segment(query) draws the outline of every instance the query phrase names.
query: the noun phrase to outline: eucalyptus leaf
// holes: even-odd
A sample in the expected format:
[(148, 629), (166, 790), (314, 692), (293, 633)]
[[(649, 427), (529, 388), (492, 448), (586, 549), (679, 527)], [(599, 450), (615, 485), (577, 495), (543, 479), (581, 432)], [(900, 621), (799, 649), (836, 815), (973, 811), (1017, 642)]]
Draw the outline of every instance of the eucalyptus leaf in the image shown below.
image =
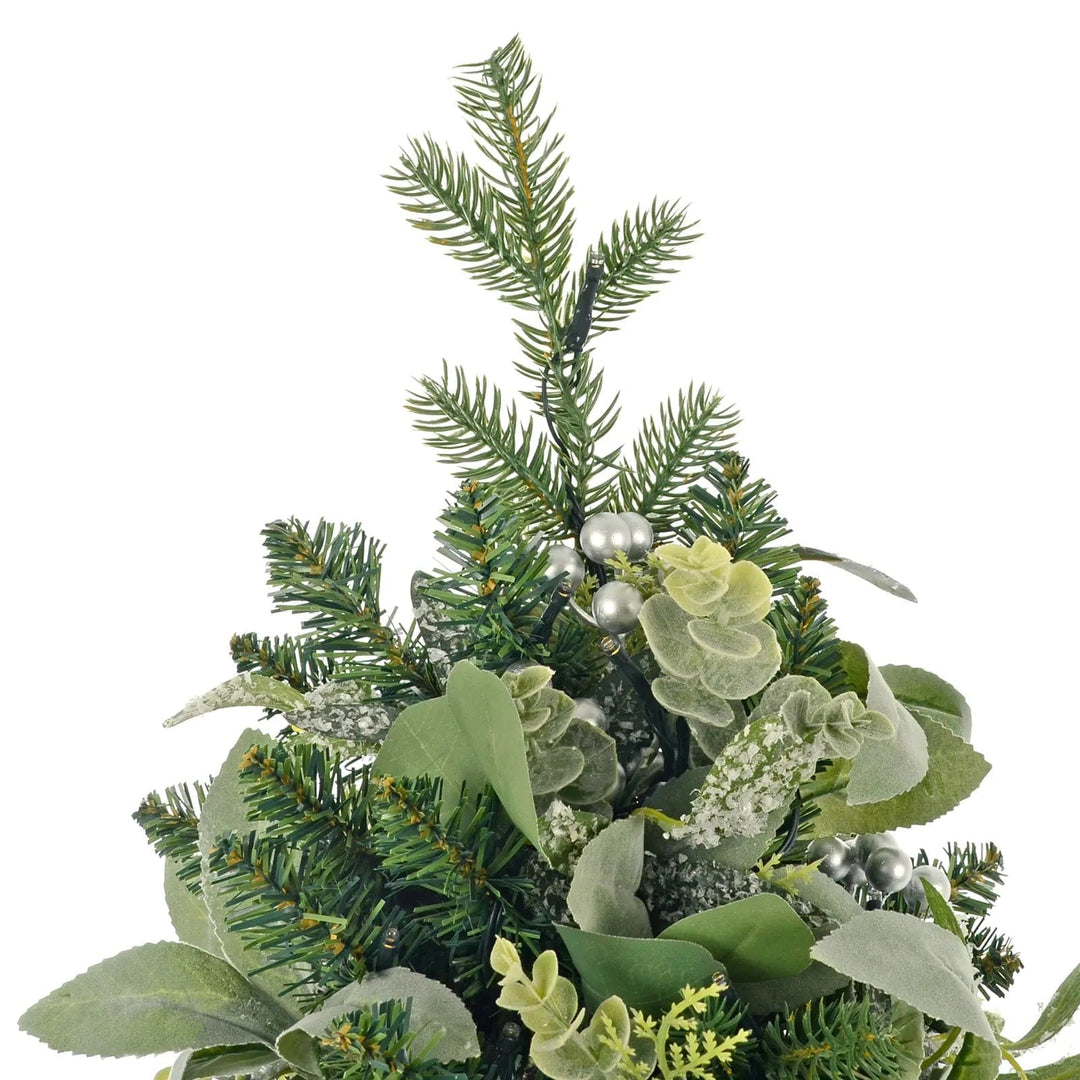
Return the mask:
[(308, 703), (303, 694), (282, 681), (251, 672), (245, 672), (230, 679), (204, 694), (192, 699), (187, 705), (164, 722), (164, 726), (170, 727), (197, 716), (221, 709), (242, 706), (252, 706), (284, 712), (294, 712), (308, 708)]
[(908, 1003), (928, 1015), (990, 1040), (996, 1039), (977, 996), (974, 972), (967, 947), (950, 932), (910, 915), (884, 910), (871, 910), (854, 917), (813, 946), (811, 956), (858, 982), (864, 982)]
[(705, 756), (711, 761), (720, 755), (737, 732), (737, 728), (730, 723), (722, 726), (712, 721), (693, 716), (686, 716), (686, 722), (697, 745)]
[(752, 657), (732, 658), (713, 653), (706, 654), (700, 677), (702, 684), (718, 696), (730, 700), (742, 700), (763, 689), (780, 668), (782, 656), (775, 632), (771, 626), (762, 622), (743, 625), (742, 630), (756, 638), (761, 646), (760, 651)]
[(527, 753), (531, 790), (534, 797), (558, 792), (580, 776), (585, 766), (585, 758), (581, 751), (573, 746), (550, 746), (548, 747), (536, 747), (532, 753)]
[(685, 679), (664, 675), (654, 680), (651, 685), (656, 700), (672, 714), (690, 719), (699, 719), (709, 726), (724, 727), (730, 725), (735, 715), (731, 704), (704, 687), (699, 679)]
[(801, 559), (821, 561), (836, 566), (890, 594), (911, 602), (918, 602), (916, 597), (909, 588), (890, 576), (872, 567), (841, 556), (815, 548), (799, 546), (795, 549)]
[(839, 924), (843, 924), (864, 911), (862, 905), (844, 888), (817, 869), (809, 865), (780, 865), (764, 873), (770, 883), (794, 894), (809, 902), (820, 911)]
[(274, 1051), (263, 1045), (255, 1044), (214, 1047), (184, 1052), (178, 1057), (167, 1076), (167, 1080), (203, 1080), (207, 1078), (250, 1076), (257, 1071), (260, 1079), (278, 1076), (289, 1068), (288, 1063), (282, 1060)]
[[(927, 741), (929, 762), (927, 774), (914, 788), (890, 800), (850, 807), (841, 794), (828, 794), (816, 800), (820, 812), (811, 826), (814, 836), (833, 836), (839, 833), (863, 834), (884, 832), (896, 828), (927, 823), (943, 815), (969, 796), (979, 785), (991, 769), (989, 763), (965, 741), (933, 720), (921, 722)], [(872, 743), (865, 743), (859, 757), (863, 755)]]
[(1002, 1055), (996, 1040), (987, 1040), (967, 1031), (948, 1075), (950, 1080), (996, 1080), (1002, 1060)]
[(1080, 965), (1077, 965), (1056, 990), (1031, 1029), (1019, 1039), (1014, 1041), (1004, 1040), (1004, 1044), (1011, 1052), (1023, 1052), (1043, 1044), (1055, 1036), (1071, 1022), (1080, 1007)]
[(479, 1054), (480, 1048), (475, 1024), (467, 1007), (448, 987), (419, 973), (403, 967), (394, 967), (380, 972), (370, 973), (327, 998), (316, 1011), (308, 1014), (281, 1034), (277, 1041), (277, 1052), (297, 1068), (309, 1074), (318, 1075), (317, 1040), (338, 1017), (387, 1001), (411, 1001), (409, 1029), (415, 1033), (421, 1046), (434, 1038), (431, 1056), (441, 1061), (464, 1061)]
[(687, 625), (691, 639), (708, 654), (714, 653), (724, 658), (741, 659), (749, 659), (761, 652), (762, 642), (757, 636), (737, 627), (723, 626), (710, 619), (694, 619)]
[(640, 624), (645, 633), (651, 650), (662, 671), (669, 675), (684, 679), (694, 679), (700, 673), (703, 659), (702, 651), (692, 641), (687, 626), (693, 618), (670, 595), (659, 593), (645, 601), (639, 615)]
[(404, 710), (393, 723), (373, 766), (376, 775), (409, 776), (430, 775), (444, 777), (444, 791), (457, 792), (464, 782), (474, 794), (486, 783), (490, 783), (511, 820), (536, 848), (540, 847), (523, 734), (518, 712), (511, 695), (497, 676), (463, 660), (454, 666), (447, 681), (447, 694), (442, 698), (420, 702)]
[(652, 937), (648, 909), (635, 894), (640, 884), (643, 867), (644, 841), (644, 818), (633, 816), (612, 823), (585, 846), (577, 863), (567, 898), (569, 911), (580, 928), (588, 932), (637, 938)]
[(207, 905), (200, 889), (194, 893), (178, 876), (176, 861), (167, 857), (164, 868), (164, 891), (171, 922), (180, 941), (224, 958), (224, 953), (214, 928)]
[(737, 983), (783, 978), (797, 974), (810, 964), (810, 951), (815, 941), (809, 929), (786, 901), (773, 893), (761, 893), (686, 917), (664, 929), (659, 938), (690, 941), (702, 946), (726, 969), (731, 979)]
[(886, 715), (894, 729), (892, 738), (866, 741), (852, 762), (845, 801), (852, 806), (889, 800), (915, 787), (926, 775), (929, 761), (926, 735), (913, 717), (896, 699), (876, 667), (870, 662), (866, 707)]
[(656, 1015), (678, 998), (684, 985), (704, 986), (717, 970), (717, 963), (708, 951), (699, 945), (686, 941), (633, 938), (596, 934), (565, 926), (556, 926), (581, 979), (587, 1002), (591, 1008), (612, 995), (621, 997), (628, 1006)]
[(749, 720), (753, 721), (765, 716), (780, 716), (784, 705), (792, 696), (803, 690), (808, 696), (811, 710), (828, 704), (832, 698), (829, 692), (820, 682), (808, 676), (794, 675), (786, 675), (768, 685), (762, 694), (758, 704), (750, 714)]
[(191, 1049), (258, 1042), (272, 1046), (278, 1033), (293, 1022), (293, 1018), (279, 1003), (267, 997), (224, 960), (182, 943), (161, 942), (132, 948), (94, 966), (35, 1004), (19, 1019), (20, 1027), (56, 1050), (109, 1057), (154, 1054)]
[(932, 673), (919, 668), (902, 665), (883, 665), (879, 671), (898, 701), (918, 718), (935, 720), (966, 741), (970, 741), (972, 726), (971, 711), (964, 697), (949, 683)]
[(584, 764), (580, 774), (558, 793), (561, 800), (577, 807), (587, 807), (599, 802), (610, 793), (617, 781), (618, 769), (617, 747), (614, 739), (607, 733), (579, 718), (574, 717), (558, 744), (574, 746), (584, 757)]

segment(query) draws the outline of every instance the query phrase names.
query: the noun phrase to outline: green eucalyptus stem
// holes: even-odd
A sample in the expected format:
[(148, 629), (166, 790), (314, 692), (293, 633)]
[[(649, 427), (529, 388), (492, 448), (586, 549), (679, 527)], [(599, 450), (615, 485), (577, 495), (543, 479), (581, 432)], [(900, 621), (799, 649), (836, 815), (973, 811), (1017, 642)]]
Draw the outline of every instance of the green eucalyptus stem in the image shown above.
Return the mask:
[(1027, 1074), (1010, 1051), (999, 1045), (999, 1048), (1003, 1058), (1012, 1066), (1020, 1080), (1027, 1080)]

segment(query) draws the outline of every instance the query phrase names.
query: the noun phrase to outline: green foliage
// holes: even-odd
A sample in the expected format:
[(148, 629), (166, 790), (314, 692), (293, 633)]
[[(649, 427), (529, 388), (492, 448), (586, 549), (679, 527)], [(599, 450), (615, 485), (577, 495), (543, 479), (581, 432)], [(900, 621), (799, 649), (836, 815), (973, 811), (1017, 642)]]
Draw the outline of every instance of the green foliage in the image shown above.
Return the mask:
[[(1001, 851), (992, 843), (977, 845), (971, 842), (964, 844), (953, 843), (946, 846), (946, 871), (953, 885), (951, 902), (958, 912), (977, 916), (986, 916), (996, 901), (1004, 878), (1004, 861)], [(926, 857), (921, 852), (920, 862)]]
[(798, 579), (791, 591), (779, 597), (769, 616), (769, 621), (776, 632), (783, 658), (780, 671), (787, 675), (804, 675), (817, 679), (831, 694), (853, 690), (844, 671), (841, 654), (841, 643), (837, 635), (835, 624), (827, 612), (827, 605), (821, 593), (820, 580), (805, 576)]
[(332, 678), (334, 668), (333, 659), (320, 654), (314, 642), (310, 640), (298, 641), (289, 635), (260, 638), (256, 633), (234, 634), (229, 644), (231, 657), (240, 673), (249, 671), (284, 682), (304, 694)]
[(172, 860), (177, 864), (179, 877), (195, 890), (198, 886), (200, 854), (198, 844), (199, 815), (206, 796), (206, 787), (196, 781), (192, 786), (184, 784), (166, 788), (164, 800), (156, 791), (147, 795), (132, 816), (144, 831), (159, 855)]
[(750, 478), (750, 460), (734, 452), (725, 452), (705, 473), (700, 483), (692, 486), (683, 509), (683, 523), (677, 537), (688, 544), (701, 534), (724, 544), (734, 560), (752, 560), (768, 574), (776, 592), (788, 592), (795, 585), (798, 556), (795, 546), (779, 544), (790, 532), (787, 520), (775, 510), (776, 492), (763, 480)]
[(746, 1052), (753, 1043), (750, 1031), (739, 1027), (740, 1012), (724, 1005), (723, 995), (727, 988), (720, 978), (715, 978), (711, 983), (697, 988), (685, 986), (679, 999), (657, 1020), (635, 1009), (632, 1013), (632, 1030), (637, 1046), (620, 1039), (613, 1023), (606, 1019), (606, 1042), (620, 1053), (619, 1075), (627, 1080), (646, 1080), (657, 1068), (664, 1080), (707, 1080), (719, 1071), (732, 1076), (736, 1054), (740, 1055), (739, 1065), (745, 1066)]
[(890, 1080), (899, 1075), (902, 1055), (900, 1039), (887, 1015), (881, 1016), (868, 993), (854, 999), (842, 998), (812, 1002), (795, 1012), (772, 1019), (762, 1031), (761, 1044), (770, 1077), (781, 1080)]
[(987, 1000), (992, 995), (1003, 998), (1024, 965), (1010, 939), (995, 928), (980, 919), (968, 921), (967, 938), (971, 950), (980, 992)]
[(550, 585), (543, 575), (544, 559), (533, 542), (523, 538), (519, 523), (490, 487), (466, 481), (440, 515), (439, 550), (448, 569), (440, 574), (418, 576), (413, 585), (418, 602), (429, 607), (421, 630), (432, 645), (445, 652), (450, 663), (468, 659), (482, 667), (503, 667), (522, 656), (543, 655), (545, 650), (532, 640)]
[(1055, 1036), (1069, 1024), (1080, 1009), (1080, 965), (1076, 965), (1057, 989), (1029, 1031), (1018, 1040), (1005, 1040), (1004, 1044), (1011, 1052), (1018, 1053), (1028, 1051), (1044, 1044)]
[(569, 911), (581, 929), (594, 933), (643, 938), (652, 937), (649, 914), (643, 902), (635, 895), (641, 883), (644, 857), (644, 818), (639, 815), (613, 822), (585, 845), (577, 862), (567, 898)]
[(634, 441), (632, 453), (620, 475), (619, 504), (621, 509), (639, 513), (649, 519), (658, 540), (673, 540), (687, 490), (704, 476), (720, 452), (730, 447), (737, 414), (724, 406), (721, 397), (703, 386), (696, 390), (692, 387), (678, 394), (677, 404), (669, 400), (660, 406), (659, 417), (646, 420)]

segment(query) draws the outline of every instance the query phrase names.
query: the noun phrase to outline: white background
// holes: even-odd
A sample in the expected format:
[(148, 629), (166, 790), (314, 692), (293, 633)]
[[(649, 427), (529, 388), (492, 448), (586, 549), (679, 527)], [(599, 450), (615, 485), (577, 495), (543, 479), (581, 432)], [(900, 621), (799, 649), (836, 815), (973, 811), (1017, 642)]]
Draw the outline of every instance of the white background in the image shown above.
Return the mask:
[[(408, 227), (380, 179), (409, 133), (468, 143), (448, 82), (453, 64), (478, 60), (520, 30), (558, 110), (575, 184), (580, 254), (613, 217), (657, 195), (688, 199), (705, 235), (682, 274), (596, 349), (624, 403), (623, 439), (661, 396), (704, 378), (742, 410), (741, 447), (779, 490), (799, 540), (878, 565), (912, 586), (921, 603), (908, 606), (828, 568), (821, 569), (838, 623), (880, 661), (922, 664), (964, 689), (975, 712), (975, 742), (996, 767), (975, 797), (909, 843), (995, 839), (1011, 872), (996, 920), (1014, 936), (1027, 965), (1003, 1010), (1014, 1038), (1080, 956), (1077, 916), (1075, 512), (1080, 46), (1080, 14), (1074, 4), (867, 4), (649, 5), (547, 3), (515, 16), (507, 4), (411, 4), (373, 14), (359, 4), (100, 2), (8, 4), (0, 27), (4, 400), (5, 868), (3, 875), (6, 1075), (149, 1080), (160, 1063), (59, 1058), (13, 1029), (19, 1011), (102, 956), (169, 935), (157, 860), (128, 816), (146, 790), (214, 771), (249, 715), (220, 713), (165, 732), (159, 722), (191, 696), (228, 677), (230, 633), (289, 629), (264, 596), (259, 528), (279, 515), (361, 521), (387, 543), (386, 606), (405, 605), (411, 569), (430, 565), (433, 520), (451, 483), (401, 409), (410, 380), (450, 359), (516, 388), (510, 311)], [(1058, 1049), (1080, 1051), (1076, 1027)]]

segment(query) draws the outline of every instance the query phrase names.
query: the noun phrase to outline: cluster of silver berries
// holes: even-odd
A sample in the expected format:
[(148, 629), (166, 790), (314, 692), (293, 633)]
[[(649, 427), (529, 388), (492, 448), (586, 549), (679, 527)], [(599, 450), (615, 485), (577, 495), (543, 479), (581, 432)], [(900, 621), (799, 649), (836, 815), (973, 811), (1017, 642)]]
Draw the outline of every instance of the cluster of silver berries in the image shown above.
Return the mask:
[[(585, 521), (577, 539), (582, 551), (590, 561), (601, 565), (622, 551), (630, 561), (642, 560), (653, 545), (654, 535), (652, 526), (642, 515), (631, 512), (618, 514), (605, 512), (593, 515)], [(627, 582), (611, 581), (599, 587), (593, 597), (592, 616), (598, 626), (609, 634), (620, 635), (630, 632), (637, 625), (643, 599), (639, 591)], [(576, 589), (584, 579), (585, 571), (584, 561), (574, 548), (559, 544), (548, 549), (548, 561), (545, 573), (550, 579), (565, 574), (572, 588)]]
[(901, 892), (906, 905), (919, 912), (927, 907), (926, 893), (922, 886), (923, 878), (946, 899), (950, 898), (951, 882), (943, 869), (933, 865), (914, 866), (910, 857), (902, 850), (894, 833), (862, 834), (849, 842), (837, 837), (823, 838), (813, 841), (807, 849), (807, 862), (819, 862), (819, 868), (826, 876), (850, 889), (865, 884), (880, 894), (889, 895)]

